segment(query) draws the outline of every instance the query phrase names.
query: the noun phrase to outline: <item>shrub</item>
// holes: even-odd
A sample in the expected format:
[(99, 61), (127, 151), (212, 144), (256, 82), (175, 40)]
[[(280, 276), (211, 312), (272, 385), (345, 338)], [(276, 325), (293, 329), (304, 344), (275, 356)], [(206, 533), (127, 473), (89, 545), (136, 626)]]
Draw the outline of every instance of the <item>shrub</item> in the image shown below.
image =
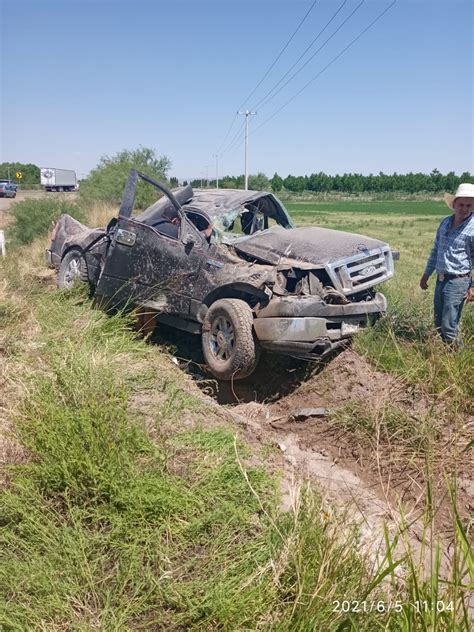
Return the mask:
[(84, 220), (85, 214), (82, 208), (76, 202), (57, 199), (53, 200), (49, 199), (29, 199), (15, 203), (12, 207), (13, 222), (9, 229), (9, 236), (16, 242), (22, 244), (29, 244), (37, 237), (46, 235), (52, 223), (56, 221), (61, 214), (68, 214), (80, 221)]
[[(157, 157), (153, 149), (141, 147), (135, 150), (124, 150), (112, 157), (103, 156), (96, 168), (92, 170), (88, 178), (81, 181), (80, 193), (82, 198), (89, 201), (109, 202), (115, 204), (120, 203), (130, 168), (137, 169), (152, 178), (161, 182), (166, 182), (166, 174), (172, 164), (166, 156)], [(150, 185), (140, 182), (137, 189), (136, 204), (137, 208), (145, 208), (159, 197), (158, 192)]]

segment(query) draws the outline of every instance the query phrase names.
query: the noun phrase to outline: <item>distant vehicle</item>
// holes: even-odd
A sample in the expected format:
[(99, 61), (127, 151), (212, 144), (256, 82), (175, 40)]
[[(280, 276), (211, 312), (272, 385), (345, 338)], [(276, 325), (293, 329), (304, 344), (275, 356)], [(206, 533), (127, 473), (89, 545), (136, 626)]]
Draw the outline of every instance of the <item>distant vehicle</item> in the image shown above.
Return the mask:
[(41, 186), (47, 191), (54, 191), (58, 192), (69, 191), (75, 191), (77, 188), (76, 174), (74, 170), (69, 170), (53, 168), (41, 168)]
[(7, 179), (0, 179), (0, 185), (4, 184), (8, 184), (13, 186), (15, 191), (16, 192), (18, 188), (18, 185), (15, 183)]
[(16, 198), (16, 187), (14, 184), (10, 183), (7, 181), (0, 181), (0, 197)]

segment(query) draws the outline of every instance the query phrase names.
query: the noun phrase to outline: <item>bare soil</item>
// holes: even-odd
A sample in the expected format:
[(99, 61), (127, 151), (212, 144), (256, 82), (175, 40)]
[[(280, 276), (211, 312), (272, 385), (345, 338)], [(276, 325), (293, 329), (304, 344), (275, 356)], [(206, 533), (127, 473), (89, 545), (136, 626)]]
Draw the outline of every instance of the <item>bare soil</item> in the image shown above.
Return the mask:
[[(426, 516), (427, 479), (431, 481), (433, 498), (432, 520), (436, 535), (449, 542), (452, 538), (454, 521), (447, 480), (456, 480), (457, 506), (467, 527), (474, 504), (474, 485), (468, 453), (462, 452), (472, 435), (474, 419), (466, 414), (457, 423), (445, 409), (444, 402), (435, 400), (419, 389), (400, 379), (377, 370), (351, 349), (344, 350), (338, 356), (316, 365), (276, 356), (266, 356), (251, 377), (231, 383), (220, 383), (205, 374), (198, 338), (175, 332), (160, 325), (154, 340), (169, 347), (177, 364), (194, 378), (204, 395), (204, 400), (211, 403), (224, 415), (230, 417), (244, 429), (247, 441), (260, 447), (273, 448), (271, 460), (285, 472), (284, 485), (291, 487), (290, 481), (303, 477), (315, 481), (333, 504), (360, 522), (362, 537), (368, 546), (378, 548), (385, 523), (394, 533), (402, 522), (411, 523), (406, 535), (412, 544), (421, 541), (423, 528), (420, 516)], [(337, 422), (337, 413), (346, 407), (369, 412), (377, 419), (389, 406), (400, 411), (406, 424), (412, 422), (416, 428), (428, 420), (436, 434), (433, 451), (425, 454), (407, 446), (407, 441), (395, 431), (391, 440), (357, 430), (357, 419), (351, 428)]]
[[(328, 452), (337, 463), (343, 463), (357, 475), (364, 474), (370, 486), (383, 483), (380, 478), (387, 478), (387, 486), (395, 489), (399, 481), (406, 480), (406, 485), (401, 485), (397, 495), (403, 498), (420, 496), (417, 492), (424, 484), (423, 474), (424, 462), (403, 460), (403, 450), (398, 451), (399, 463), (394, 457), (398, 443), (403, 445), (404, 440), (394, 435), (392, 445), (375, 439), (369, 444), (365, 435), (339, 425), (332, 420), (332, 413), (346, 407), (370, 411), (375, 417), (390, 406), (400, 410), (408, 422), (412, 419), (414, 427), (421, 425), (424, 419), (431, 420), (438, 434), (438, 447), (442, 449), (442, 460), (433, 464), (442, 468), (442, 476), (451, 469), (456, 469), (460, 484), (459, 490), (467, 508), (473, 507), (474, 486), (468, 455), (460, 453), (472, 435), (474, 420), (472, 415), (460, 414), (462, 430), (454, 436), (458, 429), (454, 415), (446, 410), (442, 399), (436, 400), (404, 380), (375, 369), (368, 361), (349, 348), (321, 363), (308, 363), (273, 355), (264, 356), (255, 373), (246, 379), (232, 382), (219, 382), (206, 374), (199, 338), (159, 325), (152, 341), (167, 347), (180, 367), (193, 377), (203, 393), (226, 410), (248, 420), (258, 428), (258, 434), (268, 433), (273, 441), (289, 432), (296, 436), (301, 445), (312, 451), (320, 448)], [(325, 409), (326, 414), (306, 415), (295, 418), (295, 413), (306, 409)], [(456, 464), (449, 462), (449, 455), (456, 455)], [(413, 490), (407, 496), (407, 486)], [(386, 466), (387, 462), (391, 465), (389, 472)]]

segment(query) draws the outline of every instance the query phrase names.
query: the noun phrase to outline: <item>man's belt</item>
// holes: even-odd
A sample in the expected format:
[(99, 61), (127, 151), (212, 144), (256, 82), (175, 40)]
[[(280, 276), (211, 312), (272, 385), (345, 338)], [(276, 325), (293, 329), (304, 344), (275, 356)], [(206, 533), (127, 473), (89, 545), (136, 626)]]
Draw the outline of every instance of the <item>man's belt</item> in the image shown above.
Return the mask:
[(457, 278), (466, 278), (471, 276), (471, 272), (466, 272), (468, 273), (459, 274), (443, 273), (439, 273), (438, 276), (439, 281), (451, 280)]

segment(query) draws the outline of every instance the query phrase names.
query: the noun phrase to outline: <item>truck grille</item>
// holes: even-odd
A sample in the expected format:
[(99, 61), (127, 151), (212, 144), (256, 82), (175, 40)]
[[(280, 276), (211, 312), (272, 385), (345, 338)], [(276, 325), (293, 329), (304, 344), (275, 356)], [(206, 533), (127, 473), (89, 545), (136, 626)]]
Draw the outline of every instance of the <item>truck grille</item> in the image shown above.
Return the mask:
[(355, 293), (374, 286), (387, 280), (393, 276), (393, 260), (390, 248), (387, 246), (375, 250), (362, 252), (354, 256), (346, 258), (327, 264), (326, 268), (335, 288), (347, 295)]

